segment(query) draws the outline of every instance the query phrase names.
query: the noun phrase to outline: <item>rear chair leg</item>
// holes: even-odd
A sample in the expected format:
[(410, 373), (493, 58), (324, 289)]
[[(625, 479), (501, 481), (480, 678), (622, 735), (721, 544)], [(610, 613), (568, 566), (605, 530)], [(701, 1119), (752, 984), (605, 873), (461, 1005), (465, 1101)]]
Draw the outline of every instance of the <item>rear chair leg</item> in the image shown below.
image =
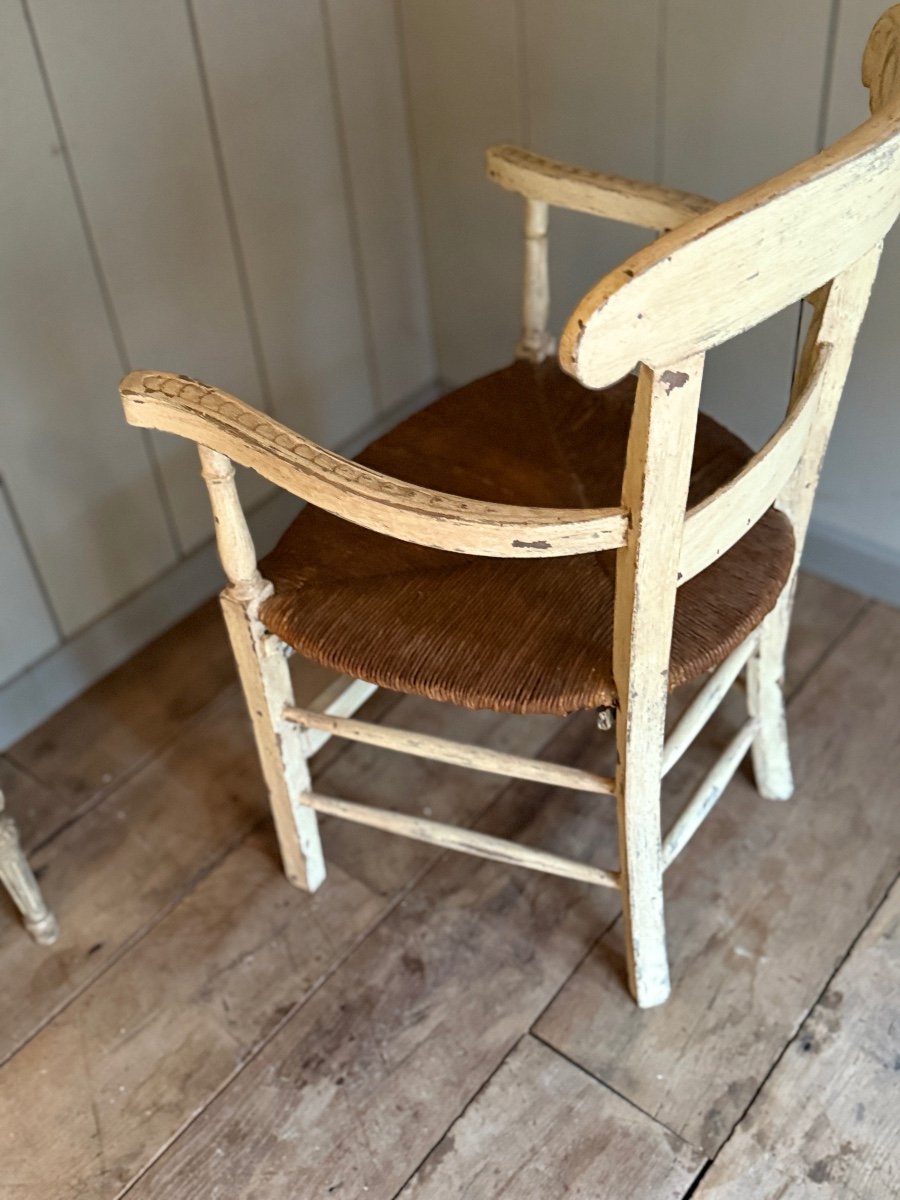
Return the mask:
[(619, 712), (617, 720), (618, 768), (616, 778), (620, 873), (629, 988), (638, 1006), (647, 1008), (662, 1004), (671, 994), (665, 929), (661, 835), (662, 730), (660, 708), (664, 719), (665, 699), (664, 693), (659, 704), (646, 697), (642, 702), (633, 700), (627, 712)]
[(752, 745), (752, 759), (757, 789), (764, 798), (772, 800), (791, 799), (794, 789), (789, 750), (784, 695), (785, 658), (793, 589), (789, 588), (762, 625), (759, 646), (748, 662), (747, 675), (747, 694), (750, 713), (758, 721), (758, 730)]

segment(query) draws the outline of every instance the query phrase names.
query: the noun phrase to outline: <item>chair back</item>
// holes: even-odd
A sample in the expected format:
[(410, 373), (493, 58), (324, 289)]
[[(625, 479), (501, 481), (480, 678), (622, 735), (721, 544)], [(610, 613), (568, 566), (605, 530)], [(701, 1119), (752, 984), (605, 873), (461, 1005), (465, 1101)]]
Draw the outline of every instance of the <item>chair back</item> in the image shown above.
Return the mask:
[[(791, 513), (799, 549), (804, 537), (819, 471), (877, 267), (882, 241), (900, 214), (900, 8), (897, 4), (880, 18), (866, 44), (862, 80), (869, 89), (872, 116), (854, 131), (814, 157), (663, 234), (600, 281), (580, 302), (567, 324), (560, 343), (560, 365), (591, 389), (610, 385), (639, 365), (661, 404), (679, 403), (682, 390), (698, 391), (704, 353), (805, 297), (815, 310), (799, 360), (787, 413), (779, 428), (741, 473), (686, 515), (678, 567), (680, 585), (727, 551), (774, 502)], [(642, 486), (637, 501), (643, 505), (650, 494)]]

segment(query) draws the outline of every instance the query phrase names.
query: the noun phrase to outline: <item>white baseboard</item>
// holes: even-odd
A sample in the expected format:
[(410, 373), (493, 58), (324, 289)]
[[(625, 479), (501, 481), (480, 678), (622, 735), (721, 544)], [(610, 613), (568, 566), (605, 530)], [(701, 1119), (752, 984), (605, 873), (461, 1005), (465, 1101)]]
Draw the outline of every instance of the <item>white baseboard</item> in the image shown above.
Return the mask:
[(894, 606), (900, 606), (900, 551), (855, 535), (851, 535), (833, 525), (813, 520), (808, 533), (802, 561), (803, 568), (830, 581)]
[[(224, 579), (212, 540), (173, 566), (165, 573), (0, 687), (0, 750), (11, 745), (196, 608), (223, 587)], [(248, 515), (248, 521), (260, 556), (268, 552), (301, 505), (296, 498), (277, 490)], [(422, 387), (386, 412), (340, 449), (350, 456), (402, 419), (432, 400), (443, 391), (437, 380)]]

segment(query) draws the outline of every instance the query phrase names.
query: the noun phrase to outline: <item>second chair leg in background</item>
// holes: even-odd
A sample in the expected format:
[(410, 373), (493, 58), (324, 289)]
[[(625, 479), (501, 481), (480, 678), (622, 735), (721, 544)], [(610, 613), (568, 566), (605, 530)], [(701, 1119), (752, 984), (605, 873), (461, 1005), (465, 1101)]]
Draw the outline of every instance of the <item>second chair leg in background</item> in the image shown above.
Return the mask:
[(791, 610), (792, 589), (789, 589), (763, 623), (758, 647), (747, 664), (747, 692), (750, 714), (758, 720), (758, 730), (752, 746), (752, 758), (757, 789), (765, 799), (786, 800), (792, 796), (794, 788), (790, 759), (784, 695), (785, 657)]
[(36, 942), (45, 945), (54, 943), (58, 935), (58, 926), (54, 916), (45, 903), (34, 875), (21, 848), (17, 828), (11, 817), (3, 815), (4, 799), (0, 791), (0, 881), (5, 887), (23, 917), (26, 928)]

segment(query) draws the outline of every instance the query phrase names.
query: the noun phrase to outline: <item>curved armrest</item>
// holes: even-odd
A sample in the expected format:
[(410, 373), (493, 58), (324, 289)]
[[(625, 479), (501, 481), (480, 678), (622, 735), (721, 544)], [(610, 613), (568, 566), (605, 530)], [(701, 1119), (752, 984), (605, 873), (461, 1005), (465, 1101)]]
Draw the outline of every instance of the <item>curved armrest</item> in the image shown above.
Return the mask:
[(372, 470), (314, 444), (236, 398), (187, 377), (162, 373), (131, 372), (119, 386), (128, 423), (178, 434), (226, 455), (291, 493), (346, 520), (399, 539), (449, 551), (486, 556), (525, 558), (555, 557), (622, 547), (628, 523), (623, 509), (553, 509), (486, 503), (411, 485)]
[(638, 226), (658, 230), (668, 230), (715, 207), (716, 202), (697, 195), (569, 165), (513, 146), (499, 146), (488, 149), (486, 157), (488, 177), (502, 187), (520, 193), (528, 198)]

